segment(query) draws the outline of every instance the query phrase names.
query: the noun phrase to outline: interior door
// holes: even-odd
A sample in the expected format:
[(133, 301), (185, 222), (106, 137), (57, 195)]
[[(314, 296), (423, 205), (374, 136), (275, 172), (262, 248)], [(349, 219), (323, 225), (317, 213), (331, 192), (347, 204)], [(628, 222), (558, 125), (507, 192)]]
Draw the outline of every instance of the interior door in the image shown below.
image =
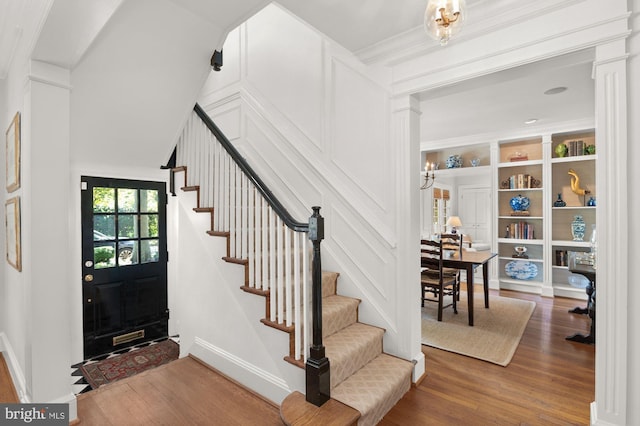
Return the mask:
[(168, 332), (166, 221), (166, 191), (164, 182), (156, 182), (90, 177), (82, 176), (82, 213), (83, 329), (85, 359), (139, 343), (166, 336)]
[(459, 192), (458, 211), (463, 227), (464, 233), (469, 234), (473, 241), (481, 241), (488, 244), (491, 241), (490, 234), (490, 225), (489, 220), (491, 212), (491, 195), (490, 188), (486, 187), (460, 187)]

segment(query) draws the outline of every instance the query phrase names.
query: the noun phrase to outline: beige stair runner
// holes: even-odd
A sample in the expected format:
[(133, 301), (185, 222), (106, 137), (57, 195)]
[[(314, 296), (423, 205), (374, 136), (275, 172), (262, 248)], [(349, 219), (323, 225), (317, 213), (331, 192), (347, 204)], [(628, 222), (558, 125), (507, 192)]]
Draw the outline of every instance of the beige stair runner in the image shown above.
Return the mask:
[(357, 425), (376, 425), (384, 416), (410, 388), (413, 366), (411, 362), (383, 353), (383, 329), (357, 322), (359, 300), (342, 296), (336, 294), (337, 279), (339, 274), (330, 272), (323, 272), (323, 340), (326, 350), (326, 355), (330, 362), (331, 374), (331, 397), (357, 410), (362, 414)]

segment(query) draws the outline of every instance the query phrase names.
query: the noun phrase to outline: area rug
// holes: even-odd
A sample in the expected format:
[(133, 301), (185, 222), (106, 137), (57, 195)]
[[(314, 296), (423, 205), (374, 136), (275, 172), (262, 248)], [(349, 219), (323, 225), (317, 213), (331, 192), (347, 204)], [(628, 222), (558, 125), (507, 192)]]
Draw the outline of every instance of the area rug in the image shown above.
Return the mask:
[(490, 295), (490, 309), (484, 309), (484, 301), (482, 293), (476, 293), (474, 299), (474, 327), (468, 326), (467, 293), (461, 292), (457, 315), (451, 307), (443, 309), (443, 318), (442, 322), (437, 322), (437, 303), (426, 303), (422, 311), (422, 344), (479, 359), (503, 366), (508, 365), (516, 350), (528, 322), (535, 308), (535, 302)]
[(137, 348), (125, 353), (104, 359), (104, 360), (86, 364), (80, 367), (82, 374), (93, 389), (96, 389), (102, 385), (135, 375), (149, 369), (165, 364), (178, 358), (179, 354), (179, 345), (170, 339), (161, 342), (148, 345), (141, 348)]

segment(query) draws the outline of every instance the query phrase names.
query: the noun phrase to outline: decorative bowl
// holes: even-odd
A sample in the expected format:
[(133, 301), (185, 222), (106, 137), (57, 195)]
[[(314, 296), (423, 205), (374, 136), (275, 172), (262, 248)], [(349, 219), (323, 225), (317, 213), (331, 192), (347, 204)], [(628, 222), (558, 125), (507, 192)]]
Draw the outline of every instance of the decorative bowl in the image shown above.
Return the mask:
[(505, 266), (505, 271), (508, 276), (515, 279), (524, 280), (530, 280), (537, 276), (538, 272), (537, 266), (533, 263), (528, 261), (517, 260), (508, 262)]

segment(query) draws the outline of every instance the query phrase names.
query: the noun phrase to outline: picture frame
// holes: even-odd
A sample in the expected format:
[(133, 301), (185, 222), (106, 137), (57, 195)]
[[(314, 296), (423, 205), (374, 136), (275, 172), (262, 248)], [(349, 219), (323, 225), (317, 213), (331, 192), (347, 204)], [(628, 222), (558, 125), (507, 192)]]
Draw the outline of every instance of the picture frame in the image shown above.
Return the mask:
[(8, 192), (11, 193), (20, 188), (20, 179), (21, 135), (21, 117), (20, 112), (17, 112), (6, 132), (6, 187)]
[(22, 271), (21, 254), (21, 222), (20, 199), (19, 197), (14, 197), (6, 201), (5, 206), (5, 217), (6, 239), (6, 257), (9, 264), (19, 271)]

